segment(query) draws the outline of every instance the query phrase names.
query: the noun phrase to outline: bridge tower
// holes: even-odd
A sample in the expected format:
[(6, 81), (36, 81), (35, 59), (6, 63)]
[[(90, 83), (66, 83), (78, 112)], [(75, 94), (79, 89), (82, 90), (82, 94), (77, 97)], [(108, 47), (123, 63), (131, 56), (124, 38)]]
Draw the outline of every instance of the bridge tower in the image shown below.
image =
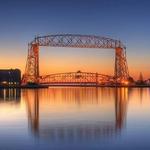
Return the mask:
[(122, 83), (126, 81), (127, 79), (128, 81), (129, 76), (128, 67), (126, 57), (126, 50), (125, 48), (117, 47), (115, 49), (115, 65), (114, 76), (117, 82), (121, 83), (122, 81)]
[(23, 76), (22, 80), (22, 84), (33, 83), (34, 83), (38, 84), (39, 82), (39, 48), (38, 43), (34, 43), (36, 44), (29, 44), (28, 47), (28, 53), (27, 60), (26, 64), (25, 73)]
[(115, 57), (114, 78), (114, 82), (117, 83), (122, 83), (128, 80), (129, 76), (128, 68), (127, 64), (126, 55), (126, 50), (124, 46), (120, 41), (98, 36), (84, 35), (77, 35), (69, 34), (65, 34), (63, 35), (51, 35), (39, 37), (37, 37), (29, 44), (28, 49), (28, 55), (26, 64), (25, 73), (23, 76), (22, 80), (22, 84), (33, 83), (39, 83), (39, 47), (42, 46), (60, 47), (64, 47), (83, 48), (96, 48), (111, 49), (115, 49)]

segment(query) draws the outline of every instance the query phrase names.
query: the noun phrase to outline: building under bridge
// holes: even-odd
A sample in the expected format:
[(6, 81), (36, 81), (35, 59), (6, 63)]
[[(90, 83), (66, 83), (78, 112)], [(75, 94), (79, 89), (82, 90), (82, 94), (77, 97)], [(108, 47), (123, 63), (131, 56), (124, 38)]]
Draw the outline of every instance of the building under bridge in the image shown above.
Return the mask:
[(0, 86), (16, 86), (20, 85), (21, 81), (21, 71), (18, 69), (0, 69)]

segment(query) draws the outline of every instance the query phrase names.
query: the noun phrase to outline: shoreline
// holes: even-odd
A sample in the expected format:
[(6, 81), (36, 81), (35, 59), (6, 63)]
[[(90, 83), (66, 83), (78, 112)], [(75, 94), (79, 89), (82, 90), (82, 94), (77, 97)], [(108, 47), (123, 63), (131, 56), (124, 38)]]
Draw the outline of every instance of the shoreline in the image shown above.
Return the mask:
[(150, 85), (63, 85), (59, 84), (61, 85), (40, 85), (28, 86), (30, 85), (24, 86), (0, 86), (0, 89), (38, 89), (42, 88), (57, 87), (94, 87), (98, 88), (99, 87), (118, 88), (150, 88)]

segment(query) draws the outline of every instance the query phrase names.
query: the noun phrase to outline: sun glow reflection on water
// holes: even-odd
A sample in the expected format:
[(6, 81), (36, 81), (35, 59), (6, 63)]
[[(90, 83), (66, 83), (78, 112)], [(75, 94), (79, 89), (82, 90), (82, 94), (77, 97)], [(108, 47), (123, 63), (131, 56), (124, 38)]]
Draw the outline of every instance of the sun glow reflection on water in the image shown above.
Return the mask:
[(135, 149), (138, 147), (143, 148), (150, 148), (150, 143), (146, 140), (150, 138), (150, 121), (148, 116), (150, 115), (150, 89), (146, 88), (141, 89), (139, 88), (114, 88), (74, 87), (52, 87), (47, 89), (31, 89), (17, 90), (13, 89), (7, 90), (0, 90), (0, 149), (44, 149), (52, 148), (55, 149), (100, 149), (118, 149), (122, 148)]

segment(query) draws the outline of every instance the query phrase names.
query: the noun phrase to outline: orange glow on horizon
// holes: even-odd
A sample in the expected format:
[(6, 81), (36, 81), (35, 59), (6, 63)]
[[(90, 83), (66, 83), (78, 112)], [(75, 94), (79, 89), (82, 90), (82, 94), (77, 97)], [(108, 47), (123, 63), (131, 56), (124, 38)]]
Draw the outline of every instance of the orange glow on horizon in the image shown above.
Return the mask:
[[(101, 55), (101, 51), (97, 50), (88, 50), (90, 49), (85, 50), (81, 50), (81, 54), (80, 55), (80, 50), (76, 52), (73, 51), (73, 49), (61, 49), (61, 48), (55, 51), (56, 47), (54, 50), (50, 48), (50, 50), (45, 51), (41, 50), (40, 55), (40, 75), (43, 75), (55, 73), (74, 72), (78, 71), (79, 70), (83, 72), (91, 72), (112, 75), (114, 74), (114, 62), (113, 49), (110, 53), (109, 49), (107, 55), (107, 51), (105, 55), (105, 51), (102, 50), (102, 57)], [(22, 74), (23, 74), (25, 70), (26, 60), (27, 55), (25, 51), (24, 54), (19, 53), (13, 53), (9, 55), (4, 54), (0, 56), (1, 61), (0, 65), (0, 69), (4, 69), (17, 68), (21, 70)], [(149, 64), (146, 63), (142, 58), (140, 62), (138, 62), (134, 59), (128, 58), (127, 58), (127, 59), (130, 76), (134, 78), (136, 81), (139, 77), (139, 73), (142, 72), (144, 79), (146, 79), (150, 78)], [(63, 53), (59, 54), (60, 51), (63, 51)], [(46, 51), (46, 55), (45, 54)]]

